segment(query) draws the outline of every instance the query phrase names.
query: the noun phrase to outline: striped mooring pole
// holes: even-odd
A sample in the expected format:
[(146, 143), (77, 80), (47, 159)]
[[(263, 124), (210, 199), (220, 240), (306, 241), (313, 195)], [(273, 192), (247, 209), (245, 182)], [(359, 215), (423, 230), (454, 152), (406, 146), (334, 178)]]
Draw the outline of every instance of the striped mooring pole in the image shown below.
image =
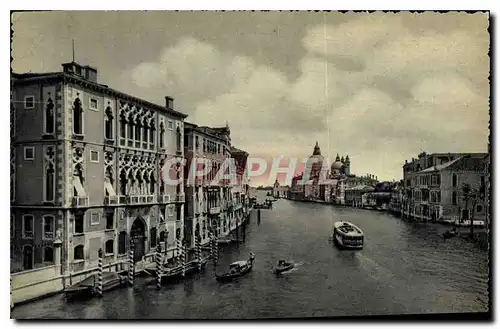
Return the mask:
[(183, 276), (184, 278), (186, 274), (187, 260), (187, 250), (186, 243), (187, 242), (183, 241), (182, 246), (182, 258)]
[(213, 243), (214, 239), (214, 236), (212, 231), (209, 231), (210, 250), (210, 257), (213, 261), (214, 257), (214, 247), (213, 249), (214, 245)]
[(134, 259), (134, 251), (135, 247), (134, 242), (131, 238), (130, 243), (129, 258), (129, 262), (128, 281), (130, 286), (133, 286), (134, 282), (134, 272), (135, 268)]
[(217, 263), (218, 259), (218, 244), (217, 237), (214, 236), (214, 238), (212, 242), (213, 244), (213, 249), (214, 253), (213, 255), (214, 259), (214, 263)]
[(98, 252), (98, 280), (97, 293), (99, 297), (102, 297), (103, 295), (103, 252), (101, 247)]
[(12, 277), (10, 277), (10, 309), (12, 310), (14, 307), (13, 297), (12, 288)]
[(159, 291), (161, 288), (161, 280), (163, 272), (162, 255), (162, 249), (160, 245), (158, 244), (156, 248), (156, 287)]
[(196, 244), (196, 248), (198, 263), (198, 271), (201, 272), (202, 268), (202, 257), (201, 240), (201, 236), (199, 235), (197, 235)]
[(177, 240), (176, 245), (176, 257), (175, 255), (176, 262), (177, 264), (181, 264), (181, 258), (182, 248), (182, 244), (180, 240)]

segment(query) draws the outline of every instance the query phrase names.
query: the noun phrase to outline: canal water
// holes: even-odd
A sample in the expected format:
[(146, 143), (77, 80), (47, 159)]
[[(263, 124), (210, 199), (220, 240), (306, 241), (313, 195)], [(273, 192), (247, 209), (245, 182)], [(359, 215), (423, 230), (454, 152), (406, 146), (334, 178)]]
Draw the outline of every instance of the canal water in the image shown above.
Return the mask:
[[(272, 210), (261, 210), (261, 220), (259, 225), (255, 209), (246, 231), (246, 242), (238, 246), (223, 246), (219, 254), (220, 260), (216, 268), (217, 274), (225, 271), (230, 263), (237, 260), (246, 260), (250, 252), (257, 254), (253, 272), (231, 283), (220, 284), (214, 279), (214, 266), (209, 266), (205, 272), (186, 279), (182, 282), (165, 286), (159, 291), (145, 284), (150, 278), (138, 278), (133, 288), (125, 288), (106, 293), (103, 298), (65, 304), (62, 294), (17, 307), (11, 312), (14, 319), (61, 319), (231, 319), (306, 317), (471, 312), (488, 311), (488, 254), (474, 245), (459, 239), (445, 241), (438, 235), (446, 229), (438, 224), (425, 224), (409, 223), (386, 214), (359, 209), (336, 207), (329, 205), (278, 200)], [(331, 230), (333, 221), (348, 220), (362, 228), (365, 234), (365, 248), (360, 251), (340, 251), (331, 242)], [(279, 278), (274, 275), (272, 269), (280, 258), (293, 260), (297, 267)], [(265, 198), (264, 192), (259, 198)]]

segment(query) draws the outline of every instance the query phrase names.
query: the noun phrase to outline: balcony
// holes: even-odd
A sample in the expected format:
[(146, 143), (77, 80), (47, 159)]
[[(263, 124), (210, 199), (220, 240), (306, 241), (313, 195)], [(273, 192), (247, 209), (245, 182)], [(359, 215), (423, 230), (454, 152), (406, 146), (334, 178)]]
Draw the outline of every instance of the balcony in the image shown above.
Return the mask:
[(160, 195), (159, 198), (159, 203), (166, 204), (170, 203), (171, 201), (170, 195)]
[(210, 207), (209, 212), (209, 214), (214, 215), (219, 214), (221, 210), (219, 206), (215, 207)]
[(106, 196), (104, 199), (104, 205), (117, 205), (119, 200), (118, 196)]
[(185, 194), (177, 194), (175, 197), (175, 202), (184, 203), (185, 201)]
[(120, 197), (119, 195), (119, 203), (122, 204), (128, 204), (129, 202), (129, 198), (130, 197), (121, 195)]
[(73, 197), (72, 200), (72, 207), (78, 208), (83, 207), (88, 207), (89, 205), (89, 197), (87, 196), (83, 196), (85, 197)]

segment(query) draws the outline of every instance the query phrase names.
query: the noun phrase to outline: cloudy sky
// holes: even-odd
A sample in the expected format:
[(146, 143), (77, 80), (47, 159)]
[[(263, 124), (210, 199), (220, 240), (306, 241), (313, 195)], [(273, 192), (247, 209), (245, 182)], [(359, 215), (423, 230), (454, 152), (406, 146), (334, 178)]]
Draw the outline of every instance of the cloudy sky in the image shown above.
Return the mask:
[(416, 157), (419, 152), (486, 152), (488, 135), (489, 73), (489, 49), (488, 20), (486, 14), (456, 14), (368, 13), (260, 12), (55, 12), (51, 13), (18, 13), (13, 16), (14, 29), (12, 69), (16, 72), (36, 72), (59, 71), (61, 63), (72, 60), (71, 40), (75, 38), (77, 62), (98, 67), (99, 83), (163, 105), (165, 95), (173, 96), (179, 110), (188, 114), (188, 121), (203, 125), (221, 126), (230, 123), (233, 144), (255, 156), (291, 156), (306, 157), (311, 154), (317, 140), (324, 156), (333, 157), (338, 153), (351, 156), (351, 172), (362, 175), (370, 172), (386, 180), (401, 179), (404, 160)]

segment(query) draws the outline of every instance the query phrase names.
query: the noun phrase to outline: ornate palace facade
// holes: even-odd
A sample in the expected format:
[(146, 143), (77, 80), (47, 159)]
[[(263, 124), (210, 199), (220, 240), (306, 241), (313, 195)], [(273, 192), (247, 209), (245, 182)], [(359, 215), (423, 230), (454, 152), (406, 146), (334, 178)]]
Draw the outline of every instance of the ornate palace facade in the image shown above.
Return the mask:
[[(176, 240), (183, 239), (184, 197), (183, 186), (165, 186), (160, 178), (162, 165), (171, 157), (183, 157), (184, 114), (174, 110), (173, 98), (167, 97), (165, 106), (157, 105), (117, 91), (97, 82), (97, 69), (72, 63), (63, 64), (63, 72), (35, 74), (12, 74), (11, 119), (11, 271), (15, 272), (53, 265), (61, 267), (61, 275), (66, 276), (83, 272), (97, 265), (98, 249), (103, 248), (105, 264), (115, 264), (125, 260), (131, 239), (135, 241), (137, 262), (150, 257), (159, 242), (166, 248), (174, 248)], [(181, 181), (183, 175), (176, 173)]]

